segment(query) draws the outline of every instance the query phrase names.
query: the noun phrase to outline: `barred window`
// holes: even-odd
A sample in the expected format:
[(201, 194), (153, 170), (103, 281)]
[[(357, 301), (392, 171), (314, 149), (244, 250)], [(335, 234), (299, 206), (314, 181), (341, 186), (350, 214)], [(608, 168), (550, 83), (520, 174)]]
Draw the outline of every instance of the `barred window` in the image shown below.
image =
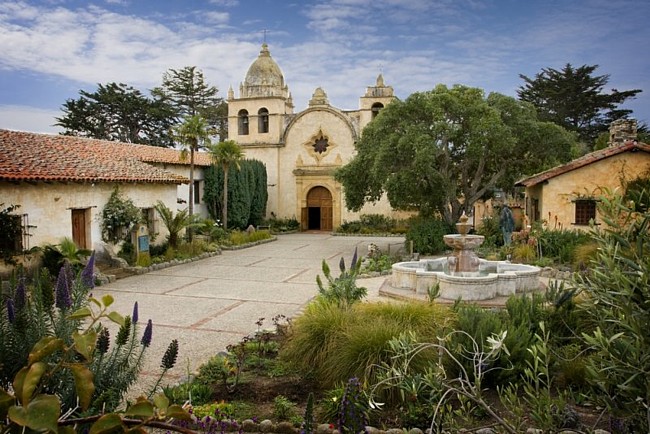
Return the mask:
[(595, 220), (596, 214), (596, 200), (575, 200), (575, 225), (589, 225), (590, 220)]

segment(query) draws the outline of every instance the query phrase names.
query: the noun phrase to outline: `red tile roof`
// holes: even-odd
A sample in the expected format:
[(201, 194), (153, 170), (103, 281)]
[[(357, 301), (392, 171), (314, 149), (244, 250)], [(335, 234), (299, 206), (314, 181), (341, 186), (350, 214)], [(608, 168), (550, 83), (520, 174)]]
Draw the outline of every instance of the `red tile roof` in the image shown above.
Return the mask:
[[(51, 135), (5, 130), (0, 129), (0, 180), (9, 181), (66, 181), (89, 182), (125, 182), (170, 183), (177, 184), (190, 182), (186, 177), (175, 174), (149, 163), (156, 163), (189, 165), (189, 157), (182, 161), (180, 151), (172, 149), (60, 135)], [(195, 165), (207, 167), (210, 163), (209, 153), (195, 153)]]
[(622, 145), (609, 147), (604, 149), (592, 152), (569, 162), (563, 165), (557, 166), (548, 170), (517, 181), (515, 185), (529, 187), (536, 185), (547, 180), (568, 172), (607, 158), (626, 152), (636, 152), (640, 151), (650, 153), (650, 145), (634, 141), (628, 141)]

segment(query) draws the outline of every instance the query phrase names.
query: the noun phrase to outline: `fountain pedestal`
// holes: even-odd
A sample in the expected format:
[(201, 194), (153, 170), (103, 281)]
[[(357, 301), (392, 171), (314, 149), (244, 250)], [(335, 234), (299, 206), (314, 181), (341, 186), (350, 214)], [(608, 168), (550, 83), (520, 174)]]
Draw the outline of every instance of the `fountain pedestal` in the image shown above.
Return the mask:
[(471, 226), (468, 222), (468, 218), (464, 212), (456, 224), (459, 234), (452, 234), (443, 236), (444, 243), (453, 249), (452, 255), (448, 257), (448, 272), (453, 275), (470, 275), (474, 274), (478, 275), (480, 261), (474, 250), (483, 243), (485, 237), (477, 235), (467, 235)]

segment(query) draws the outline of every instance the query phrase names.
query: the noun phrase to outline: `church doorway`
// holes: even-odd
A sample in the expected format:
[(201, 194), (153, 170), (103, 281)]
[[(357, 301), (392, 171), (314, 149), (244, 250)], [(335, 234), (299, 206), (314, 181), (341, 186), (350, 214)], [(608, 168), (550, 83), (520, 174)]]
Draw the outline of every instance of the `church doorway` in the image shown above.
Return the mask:
[(302, 229), (311, 230), (332, 231), (333, 227), (333, 220), (332, 197), (330, 192), (326, 187), (318, 186), (309, 190), (307, 194), (307, 207), (302, 209)]

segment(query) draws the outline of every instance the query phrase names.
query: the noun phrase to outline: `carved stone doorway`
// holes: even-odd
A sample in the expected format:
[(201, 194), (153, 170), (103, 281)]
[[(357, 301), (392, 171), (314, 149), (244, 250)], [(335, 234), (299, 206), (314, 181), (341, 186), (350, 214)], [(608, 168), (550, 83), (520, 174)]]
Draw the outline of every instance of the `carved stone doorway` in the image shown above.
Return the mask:
[(333, 228), (333, 218), (332, 195), (327, 188), (321, 186), (317, 186), (310, 189), (307, 195), (307, 207), (302, 209), (301, 226), (303, 230), (312, 230), (331, 231)]

